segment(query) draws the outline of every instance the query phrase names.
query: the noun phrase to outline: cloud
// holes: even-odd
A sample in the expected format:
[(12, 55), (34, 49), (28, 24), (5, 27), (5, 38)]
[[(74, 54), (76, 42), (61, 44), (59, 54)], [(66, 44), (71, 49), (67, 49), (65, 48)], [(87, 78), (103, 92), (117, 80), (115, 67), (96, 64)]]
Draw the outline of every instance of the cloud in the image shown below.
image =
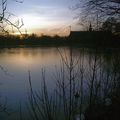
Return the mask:
[(16, 3), (12, 3), (10, 7), (12, 9), (13, 13), (18, 14), (16, 15), (20, 16), (18, 17), (23, 19), (25, 26), (24, 26), (25, 28), (30, 30), (34, 29), (34, 31), (40, 29), (48, 29), (50, 30), (55, 29), (52, 31), (54, 31), (62, 27), (65, 27), (63, 28), (70, 26), (74, 22), (73, 20), (74, 14), (69, 8), (70, 4), (71, 4), (70, 0), (59, 0), (61, 1), (55, 0), (25, 0), (23, 4), (20, 4), (15, 7), (12, 7), (16, 5)]

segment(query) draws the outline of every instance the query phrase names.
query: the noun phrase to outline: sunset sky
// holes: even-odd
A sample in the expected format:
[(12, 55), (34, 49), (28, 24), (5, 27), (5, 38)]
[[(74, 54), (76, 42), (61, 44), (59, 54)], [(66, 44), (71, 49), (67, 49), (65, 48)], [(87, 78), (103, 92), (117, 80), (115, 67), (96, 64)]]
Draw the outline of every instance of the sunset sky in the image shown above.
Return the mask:
[(14, 2), (14, 0), (9, 0), (8, 3), (8, 11), (15, 14), (18, 17), (23, 19), (24, 25), (21, 30), (24, 31), (26, 28), (28, 33), (33, 33), (42, 34), (40, 33), (47, 34), (61, 34), (69, 32), (70, 28), (70, 27), (68, 26), (72, 26), (71, 29), (74, 30), (79, 30), (80, 28), (80, 26), (76, 25), (77, 21), (77, 19), (73, 19), (75, 16), (75, 11), (72, 11), (70, 8), (78, 2), (78, 0), (24, 0), (23, 4)]

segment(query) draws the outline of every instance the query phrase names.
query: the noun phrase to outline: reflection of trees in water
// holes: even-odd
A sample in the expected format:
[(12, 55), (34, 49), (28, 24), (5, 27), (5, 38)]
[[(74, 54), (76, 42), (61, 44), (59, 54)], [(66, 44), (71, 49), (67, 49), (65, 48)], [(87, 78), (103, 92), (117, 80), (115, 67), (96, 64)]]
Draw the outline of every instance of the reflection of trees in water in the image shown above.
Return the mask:
[[(49, 92), (47, 89), (47, 84), (45, 80), (45, 72), (46, 71), (42, 70), (42, 80), (43, 80), (41, 88), (41, 92), (34, 92), (32, 88), (31, 77), (29, 74), (29, 80), (31, 91), (30, 89), (29, 105), (29, 109), (31, 117), (36, 120), (40, 119), (50, 119), (48, 120), (60, 119), (67, 120), (76, 119), (76, 115), (77, 116), (82, 119), (84, 114), (86, 118), (86, 119), (91, 117), (93, 115), (94, 118), (94, 110), (98, 109), (98, 111), (102, 108), (106, 108), (106, 107), (111, 105), (112, 103), (113, 96), (117, 93), (119, 86), (120, 70), (119, 65), (120, 67), (120, 58), (119, 53), (114, 54), (109, 57), (109, 56), (105, 55), (105, 57), (97, 48), (96, 50), (91, 52), (86, 57), (86, 53), (89, 52), (84, 49), (80, 49), (79, 53), (75, 55), (74, 56), (74, 52), (73, 48), (70, 48), (69, 56), (64, 53), (59, 48), (58, 51), (61, 57), (61, 68), (56, 70), (55, 78), (56, 82), (56, 88), (54, 88), (54, 90), (53, 94), (49, 94)], [(99, 112), (95, 113), (99, 116)]]

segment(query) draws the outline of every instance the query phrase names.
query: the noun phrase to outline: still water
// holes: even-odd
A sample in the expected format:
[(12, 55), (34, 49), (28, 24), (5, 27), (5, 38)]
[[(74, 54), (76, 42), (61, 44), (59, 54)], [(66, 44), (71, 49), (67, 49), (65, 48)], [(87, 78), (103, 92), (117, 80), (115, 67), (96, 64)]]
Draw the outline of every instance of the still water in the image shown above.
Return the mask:
[(32, 83), (34, 88), (37, 89), (39, 89), (40, 85), (41, 74), (41, 70), (43, 67), (46, 71), (47, 76), (49, 76), (48, 84), (51, 86), (53, 81), (51, 81), (53, 72), (56, 64), (57, 65), (58, 65), (60, 61), (60, 56), (56, 48), (49, 48), (43, 47), (45, 48), (18, 48), (6, 49), (8, 48), (2, 49), (0, 51), (0, 63), (1, 67), (0, 72), (0, 84), (1, 82), (0, 89), (1, 95), (2, 97), (6, 97), (8, 101), (12, 106), (17, 104), (19, 101), (23, 101), (25, 100), (27, 96), (27, 92), (29, 91), (28, 72), (29, 70), (31, 73)]
[[(69, 61), (69, 57), (71, 53), (71, 49), (68, 47), (63, 47), (59, 48), (53, 47), (36, 47), (34, 48), (4, 48), (0, 49), (0, 96), (1, 102), (5, 103), (5, 101), (6, 101), (8, 108), (14, 111), (15, 111), (19, 108), (19, 104), (20, 102), (24, 109), (24, 107), (26, 104), (28, 100), (29, 86), (29, 79), (28, 71), (30, 71), (31, 75), (31, 79), (32, 85), (34, 90), (40, 90), (41, 84), (41, 69), (45, 69), (46, 73), (46, 79), (48, 86), (49, 91), (53, 91), (52, 90), (55, 86), (56, 81), (55, 76), (56, 70), (60, 69), (61, 65), (62, 58), (63, 58), (67, 61)], [(112, 67), (110, 65), (110, 60), (114, 58), (115, 54), (119, 55), (119, 54), (118, 50), (107, 49), (103, 50), (98, 50), (96, 54), (94, 49), (82, 48), (74, 48), (72, 49), (73, 53), (72, 51), (73, 60), (74, 58), (76, 63), (77, 63), (78, 58), (85, 56), (82, 64), (88, 69), (88, 65), (90, 64), (90, 59), (92, 59), (92, 55), (95, 54), (101, 58), (102, 62), (104, 62), (105, 65), (106, 63), (108, 67)]]

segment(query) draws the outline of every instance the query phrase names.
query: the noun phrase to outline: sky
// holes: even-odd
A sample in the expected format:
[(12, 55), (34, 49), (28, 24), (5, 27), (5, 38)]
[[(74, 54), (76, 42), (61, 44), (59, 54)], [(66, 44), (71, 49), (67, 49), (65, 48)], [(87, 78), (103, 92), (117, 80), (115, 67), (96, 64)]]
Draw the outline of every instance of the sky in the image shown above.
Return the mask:
[(78, 2), (78, 0), (24, 0), (23, 3), (19, 3), (14, 1), (15, 0), (9, 0), (8, 2), (8, 6), (7, 10), (15, 15), (20, 19), (22, 18), (23, 20), (24, 25), (21, 29), (22, 32), (26, 30), (27, 30), (27, 33), (44, 34), (58, 34), (63, 35), (69, 33), (70, 29), (70, 25), (72, 30), (79, 30), (80, 28), (81, 27), (76, 24), (77, 23), (77, 19), (74, 19), (75, 15), (75, 11), (71, 10), (70, 8)]

